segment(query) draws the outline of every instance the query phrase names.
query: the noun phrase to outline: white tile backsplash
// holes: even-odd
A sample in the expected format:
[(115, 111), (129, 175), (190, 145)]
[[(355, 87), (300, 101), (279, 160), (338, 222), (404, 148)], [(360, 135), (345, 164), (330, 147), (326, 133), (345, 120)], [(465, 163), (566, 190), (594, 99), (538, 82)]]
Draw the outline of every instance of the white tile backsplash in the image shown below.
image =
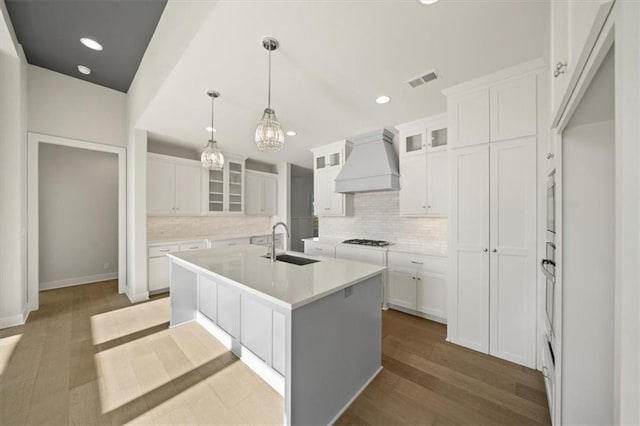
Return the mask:
[(386, 240), (397, 243), (418, 244), (428, 246), (436, 250), (447, 251), (447, 234), (448, 218), (403, 217), (399, 216), (399, 191), (393, 191), (354, 194), (354, 215), (350, 217), (319, 217), (319, 237), (344, 239), (353, 238), (358, 238)]
[(253, 216), (208, 216), (204, 217), (147, 217), (147, 237), (150, 241), (155, 240), (198, 237), (217, 236), (258, 235), (266, 234), (270, 232), (273, 218), (269, 217)]

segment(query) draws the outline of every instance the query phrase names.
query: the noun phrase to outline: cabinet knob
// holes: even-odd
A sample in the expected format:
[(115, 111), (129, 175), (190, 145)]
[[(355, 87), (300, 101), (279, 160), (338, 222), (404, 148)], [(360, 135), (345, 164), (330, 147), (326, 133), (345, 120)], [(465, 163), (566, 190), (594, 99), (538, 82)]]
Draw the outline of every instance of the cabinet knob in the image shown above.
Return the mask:
[(417, 277), (417, 280), (420, 281), (421, 279), (421, 277)]
[(412, 277), (413, 280), (417, 279), (415, 278), (417, 277)]
[(546, 157), (546, 159), (551, 159), (555, 157), (556, 156), (552, 153), (548, 153)]
[(565, 71), (563, 70), (555, 70), (553, 76), (554, 74), (554, 78), (557, 78), (559, 75), (564, 74)]
[(567, 63), (559, 62), (556, 65), (556, 70), (559, 71), (560, 71), (567, 66)]
[(492, 249), (492, 252), (495, 253), (497, 252), (497, 249), (493, 248), (495, 249)]
[(422, 208), (425, 209), (428, 207), (425, 205), (423, 205)]
[(431, 205), (427, 205), (427, 208), (430, 209), (433, 207)]
[(488, 252), (488, 250), (489, 249), (485, 248), (484, 247), (483, 252)]

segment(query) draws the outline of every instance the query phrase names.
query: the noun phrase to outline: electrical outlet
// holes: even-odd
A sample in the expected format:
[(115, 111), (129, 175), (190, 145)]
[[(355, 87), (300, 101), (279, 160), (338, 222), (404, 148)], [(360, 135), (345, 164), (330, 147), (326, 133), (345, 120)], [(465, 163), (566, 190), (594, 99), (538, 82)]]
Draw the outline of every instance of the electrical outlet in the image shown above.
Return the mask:
[(353, 286), (349, 286), (351, 287), (346, 287), (344, 290), (344, 296), (345, 298), (349, 297), (353, 295), (353, 290), (354, 292)]
[(104, 269), (107, 270), (110, 268), (110, 264), (109, 262), (105, 262), (104, 265)]

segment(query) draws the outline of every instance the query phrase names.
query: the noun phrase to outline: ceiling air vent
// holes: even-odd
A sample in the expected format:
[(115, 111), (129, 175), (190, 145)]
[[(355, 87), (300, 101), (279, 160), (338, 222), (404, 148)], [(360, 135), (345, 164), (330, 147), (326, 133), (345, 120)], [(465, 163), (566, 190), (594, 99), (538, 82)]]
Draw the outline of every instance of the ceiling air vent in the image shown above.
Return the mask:
[(432, 70), (420, 76), (418, 76), (410, 79), (406, 82), (413, 88), (415, 88), (438, 78), (438, 74), (437, 70)]

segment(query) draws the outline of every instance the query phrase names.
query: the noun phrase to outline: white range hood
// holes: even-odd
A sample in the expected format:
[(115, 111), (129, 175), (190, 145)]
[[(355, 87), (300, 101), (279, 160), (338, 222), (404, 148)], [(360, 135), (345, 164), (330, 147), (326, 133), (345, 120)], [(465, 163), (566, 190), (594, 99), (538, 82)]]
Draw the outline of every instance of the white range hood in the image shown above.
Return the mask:
[(335, 181), (336, 192), (343, 193), (351, 193), (399, 190), (399, 178), (398, 159), (392, 144), (394, 134), (386, 129), (379, 129), (350, 139), (354, 145), (353, 150), (343, 166)]

